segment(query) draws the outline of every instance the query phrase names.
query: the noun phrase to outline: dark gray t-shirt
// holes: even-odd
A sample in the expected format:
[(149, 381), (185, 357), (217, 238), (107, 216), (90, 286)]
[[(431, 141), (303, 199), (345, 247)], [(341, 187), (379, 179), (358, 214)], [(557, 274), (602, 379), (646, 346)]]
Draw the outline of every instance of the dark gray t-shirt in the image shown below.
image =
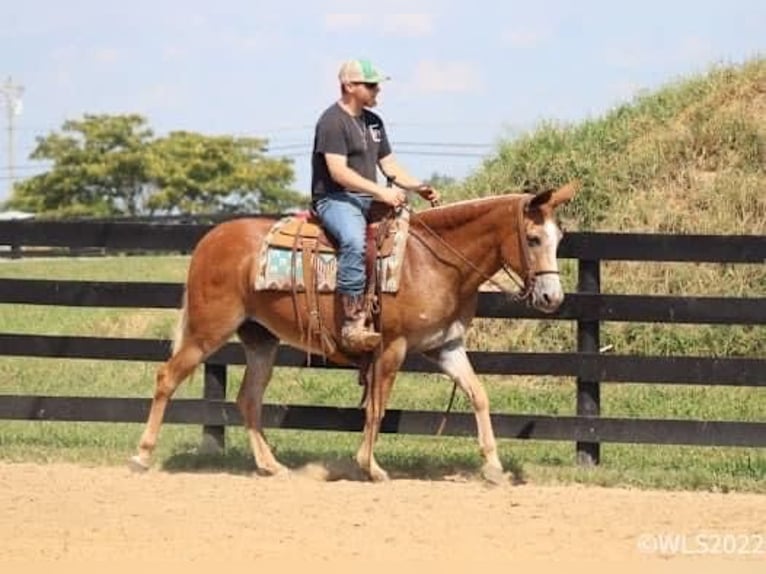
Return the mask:
[(364, 108), (362, 115), (358, 117), (351, 116), (336, 102), (321, 115), (316, 126), (312, 157), (312, 199), (317, 199), (329, 193), (344, 191), (343, 187), (333, 180), (329, 172), (324, 154), (329, 153), (347, 156), (347, 162), (349, 167), (367, 179), (377, 182), (377, 161), (392, 153), (382, 119), (376, 114)]

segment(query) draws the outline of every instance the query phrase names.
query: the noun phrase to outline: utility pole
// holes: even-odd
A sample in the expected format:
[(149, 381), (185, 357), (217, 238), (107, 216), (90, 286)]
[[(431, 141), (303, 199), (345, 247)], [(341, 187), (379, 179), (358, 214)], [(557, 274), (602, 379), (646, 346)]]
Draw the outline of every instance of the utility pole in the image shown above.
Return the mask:
[(8, 179), (9, 179), (9, 197), (12, 192), (15, 178), (14, 147), (14, 118), (21, 114), (22, 105), (21, 98), (24, 88), (22, 85), (14, 84), (10, 76), (9, 76), (4, 84), (0, 85), (0, 94), (4, 97), (7, 117)]

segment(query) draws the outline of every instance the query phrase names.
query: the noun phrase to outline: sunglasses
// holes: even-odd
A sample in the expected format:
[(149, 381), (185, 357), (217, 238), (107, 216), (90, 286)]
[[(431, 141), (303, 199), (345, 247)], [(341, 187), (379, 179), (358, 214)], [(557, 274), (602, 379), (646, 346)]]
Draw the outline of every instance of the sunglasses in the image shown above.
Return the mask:
[(363, 85), (369, 90), (374, 90), (378, 88), (379, 84), (376, 82), (353, 82), (353, 85)]

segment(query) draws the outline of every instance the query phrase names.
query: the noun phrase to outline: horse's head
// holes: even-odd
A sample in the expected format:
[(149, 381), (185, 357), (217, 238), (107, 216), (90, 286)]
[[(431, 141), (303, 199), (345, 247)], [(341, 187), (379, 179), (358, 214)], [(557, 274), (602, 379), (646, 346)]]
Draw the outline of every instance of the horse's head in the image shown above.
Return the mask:
[(552, 190), (541, 193), (529, 200), (524, 211), (524, 229), (525, 237), (520, 239), (526, 243), (522, 247), (522, 251), (527, 251), (529, 257), (522, 257), (528, 268), (520, 271), (527, 277), (527, 287), (531, 289), (529, 299), (532, 306), (544, 312), (553, 312), (562, 304), (564, 295), (560, 279), (557, 258), (557, 249), (563, 234), (556, 220), (555, 211), (557, 207), (573, 198), (579, 186), (577, 182), (571, 182), (556, 190)]

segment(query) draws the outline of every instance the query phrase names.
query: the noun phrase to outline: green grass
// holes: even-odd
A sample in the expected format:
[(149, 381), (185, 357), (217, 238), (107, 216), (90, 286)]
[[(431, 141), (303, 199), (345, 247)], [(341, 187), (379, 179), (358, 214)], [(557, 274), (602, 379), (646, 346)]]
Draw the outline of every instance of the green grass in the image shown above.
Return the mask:
[[(603, 444), (601, 466), (590, 470), (574, 465), (574, 445), (570, 442), (499, 440), (501, 459), (516, 479), (540, 483), (565, 482), (662, 488), (766, 491), (766, 454), (760, 449)], [(74, 396), (151, 397), (155, 363), (9, 357), (0, 357), (0, 393)], [(143, 426), (139, 424), (0, 421), (0, 459), (16, 461), (64, 461), (85, 464), (122, 464), (134, 451)], [(666, 385), (604, 384), (602, 391), (603, 416), (764, 421), (766, 398), (761, 389)], [(174, 310), (64, 308), (26, 305), (0, 305), (0, 329), (4, 332), (45, 333), (160, 338), (168, 338), (176, 318)], [(475, 438), (383, 435), (376, 450), (380, 461), (394, 476), (435, 479), (454, 474), (477, 475), (481, 462)], [(127, 258), (3, 262), (0, 276), (123, 280), (129, 277), (150, 280), (180, 281), (184, 273), (186, 258), (131, 257)], [(243, 428), (229, 427), (227, 453), (217, 456), (199, 454), (200, 427), (185, 425), (165, 425), (156, 456), (157, 464), (170, 471), (205, 469), (236, 473), (253, 471), (253, 463)], [(575, 414), (575, 382), (568, 378), (483, 376), (495, 412), (565, 415)], [(355, 407), (361, 395), (353, 372), (278, 367), (267, 395), (267, 402)], [(473, 347), (566, 350), (574, 347), (573, 326), (563, 322), (482, 320), (469, 338)], [(292, 468), (312, 462), (350, 462), (362, 438), (356, 433), (291, 431), (270, 428), (268, 435), (280, 458)], [(445, 410), (452, 385), (443, 375), (400, 374), (389, 407), (397, 409)], [(199, 370), (178, 390), (177, 398), (202, 396), (202, 376)], [(243, 367), (228, 368), (228, 400), (234, 400)], [(455, 411), (470, 411), (466, 398), (458, 393)], [(528, 332), (547, 332), (541, 341), (528, 340)]]
[(161, 256), (121, 256), (70, 258), (66, 257), (39, 259), (9, 260), (0, 258), (0, 277), (5, 278), (40, 279), (62, 279), (88, 281), (133, 281), (184, 282), (189, 260), (188, 256), (163, 255)]
[[(573, 445), (565, 442), (526, 441), (502, 439), (498, 443), (501, 460), (516, 481), (544, 484), (573, 482), (606, 486), (672, 489), (690, 489), (766, 493), (766, 455), (757, 449), (705, 447), (606, 444), (602, 446), (602, 464), (595, 468), (582, 468), (573, 464)], [(0, 447), (4, 461), (66, 462), (87, 465), (122, 465), (133, 452), (141, 432), (141, 425), (115, 423), (23, 422), (12, 421), (0, 423)], [(478, 476), (481, 461), (474, 438), (381, 435), (376, 448), (377, 459), (394, 477), (439, 480), (451, 475)], [(199, 427), (167, 424), (163, 427), (154, 462), (166, 471), (188, 471), (201, 470), (232, 473), (251, 473), (255, 468), (243, 428), (231, 427), (227, 432), (227, 451), (220, 455), (203, 455), (198, 452), (201, 434)], [(350, 466), (362, 435), (355, 433), (267, 429), (267, 434), (277, 457), (291, 468), (299, 468), (309, 463)]]

